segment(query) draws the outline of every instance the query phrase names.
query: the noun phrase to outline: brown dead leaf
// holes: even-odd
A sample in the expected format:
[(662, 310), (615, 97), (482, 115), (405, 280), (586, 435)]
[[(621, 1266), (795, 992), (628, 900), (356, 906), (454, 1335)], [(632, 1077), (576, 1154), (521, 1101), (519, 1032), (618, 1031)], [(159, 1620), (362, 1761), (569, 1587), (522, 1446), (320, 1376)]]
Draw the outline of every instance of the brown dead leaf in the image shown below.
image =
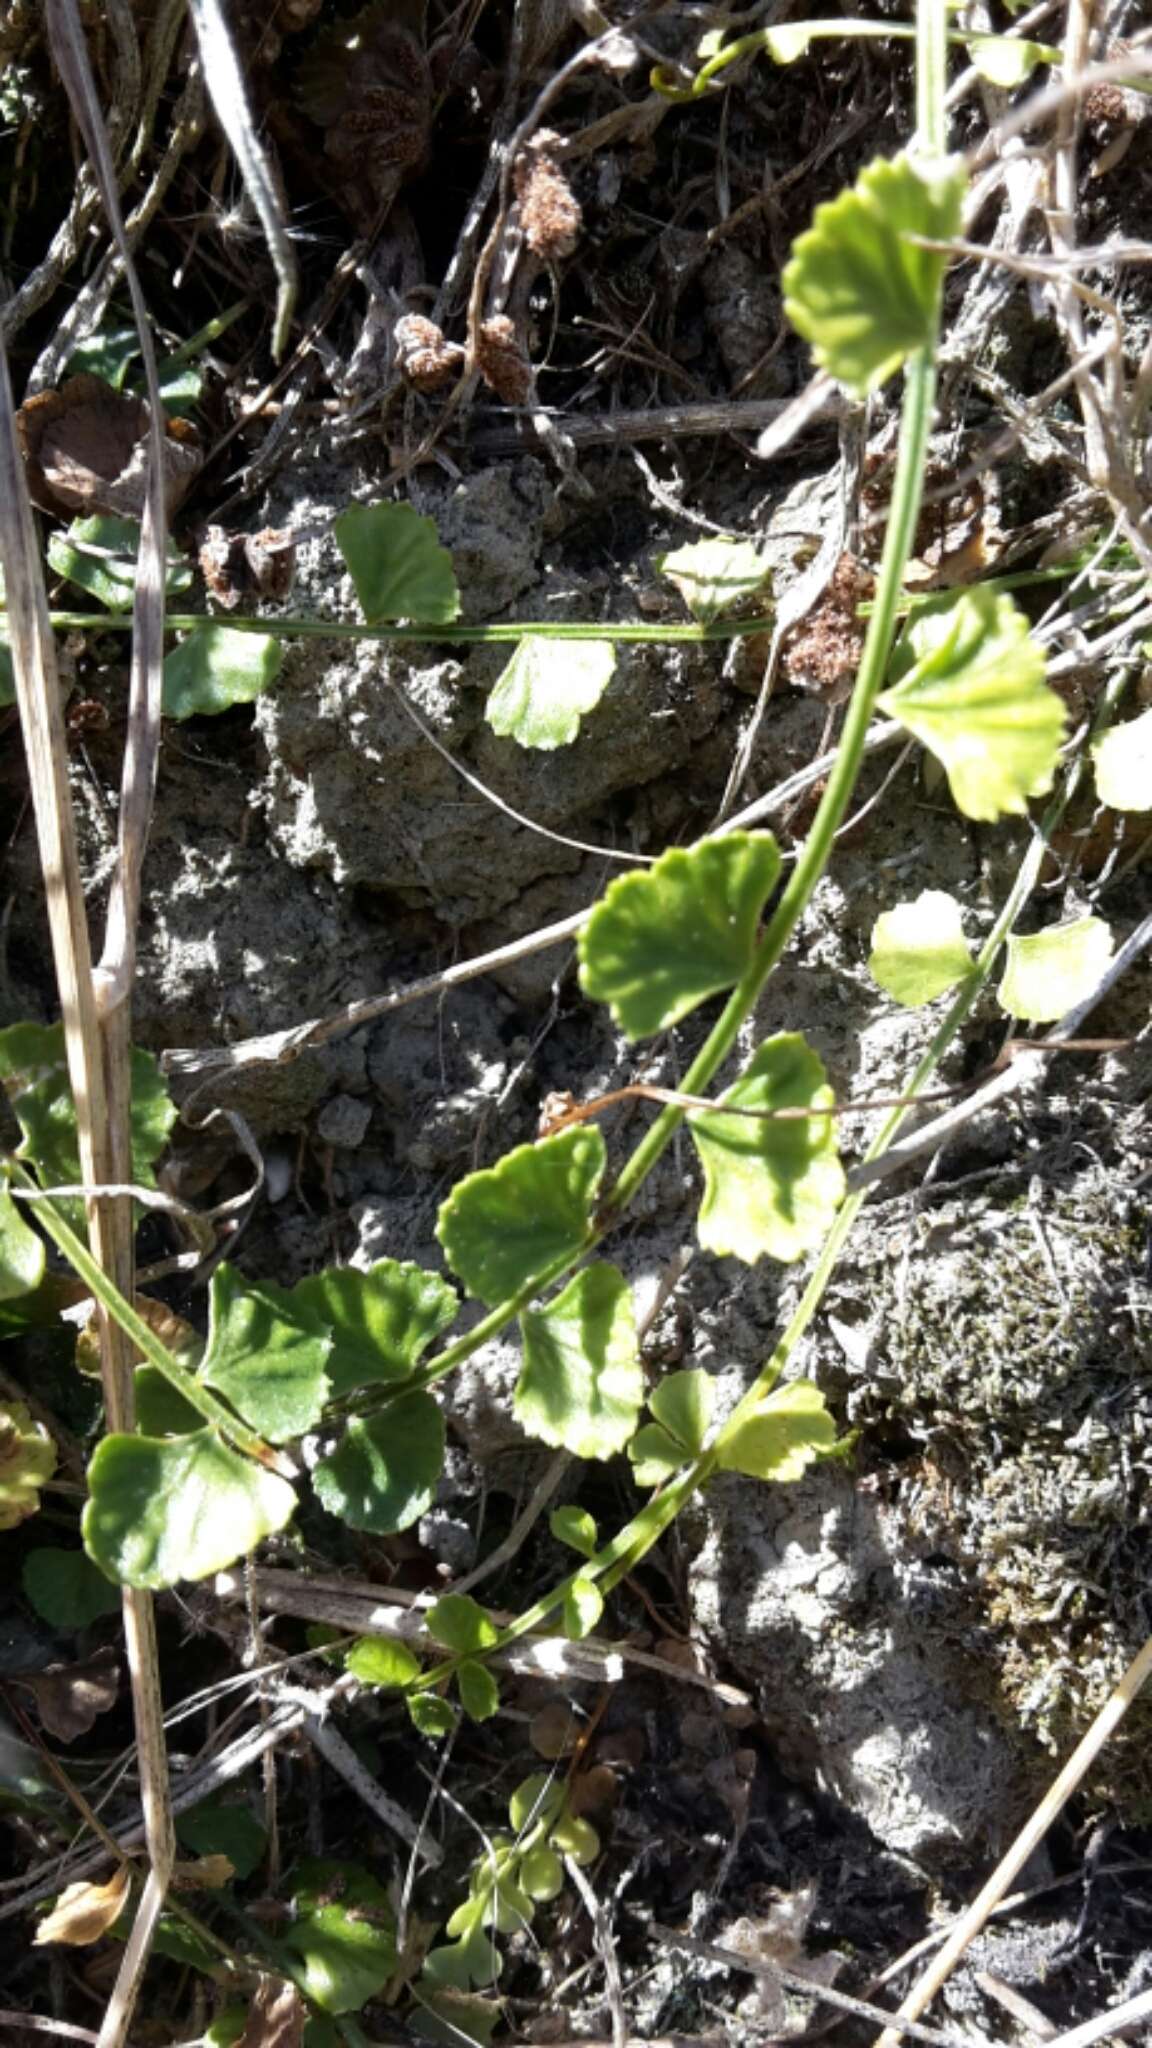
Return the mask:
[(199, 552), (199, 567), (212, 596), (224, 610), (233, 610), (245, 597), (280, 603), (289, 597), (295, 573), (296, 555), (295, 533), (290, 529), (265, 528), (256, 533), (229, 532), (218, 525), (209, 525)]
[(127, 1897), (130, 1879), (127, 1866), (122, 1866), (110, 1881), (102, 1885), (85, 1882), (72, 1883), (62, 1892), (53, 1909), (40, 1923), (33, 1937), (34, 1945), (56, 1943), (76, 1947), (90, 1946), (100, 1939), (116, 1921)]
[(90, 1730), (98, 1716), (110, 1710), (118, 1698), (120, 1673), (116, 1652), (109, 1646), (104, 1646), (82, 1661), (71, 1664), (53, 1664), (40, 1672), (21, 1675), (20, 1682), (33, 1694), (43, 1729), (58, 1741), (69, 1743)]
[(178, 1861), (173, 1868), (173, 1881), (177, 1889), (220, 1889), (230, 1883), (235, 1875), (235, 1867), (229, 1858), (221, 1853), (214, 1853), (187, 1861)]
[[(16, 417), (31, 497), (41, 508), (66, 519), (76, 514), (104, 513), (135, 519), (142, 518), (147, 460), (149, 408), (141, 398), (120, 392), (92, 373), (81, 373), (67, 380), (60, 389), (42, 392), (24, 402)], [(203, 460), (198, 433), (186, 420), (165, 420), (165, 490), (170, 515), (185, 496)]]
[(249, 2017), (235, 2048), (300, 2048), (306, 2017), (306, 2010), (295, 1984), (263, 1976), (250, 2003)]
[(564, 1700), (555, 1700), (544, 1706), (533, 1716), (529, 1726), (529, 1740), (538, 1755), (552, 1762), (573, 1753), (580, 1739), (582, 1723)]

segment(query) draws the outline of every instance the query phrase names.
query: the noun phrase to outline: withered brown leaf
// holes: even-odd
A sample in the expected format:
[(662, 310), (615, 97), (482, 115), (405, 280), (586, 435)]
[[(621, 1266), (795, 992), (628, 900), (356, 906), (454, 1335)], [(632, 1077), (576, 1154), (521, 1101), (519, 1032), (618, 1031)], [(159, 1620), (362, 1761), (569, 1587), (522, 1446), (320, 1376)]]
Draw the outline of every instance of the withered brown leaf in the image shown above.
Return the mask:
[[(44, 391), (25, 401), (17, 413), (17, 423), (31, 497), (40, 508), (61, 517), (99, 512), (139, 520), (143, 511), (148, 444), (149, 408), (142, 398), (118, 392), (101, 377), (85, 372), (69, 378), (60, 389)], [(188, 421), (164, 419), (165, 494), (169, 515), (181, 504), (203, 460), (198, 433)]]
[(41, 1672), (20, 1674), (20, 1683), (33, 1693), (42, 1726), (46, 1732), (61, 1742), (69, 1743), (90, 1730), (98, 1716), (110, 1710), (118, 1697), (120, 1673), (115, 1651), (106, 1645), (84, 1660), (71, 1664), (52, 1664)]
[(118, 1918), (129, 1890), (129, 1872), (127, 1866), (122, 1866), (113, 1877), (104, 1885), (81, 1882), (70, 1884), (61, 1894), (52, 1910), (39, 1924), (33, 1938), (34, 1946), (55, 1943), (77, 1947), (90, 1946), (101, 1938)]
[(262, 1977), (250, 2002), (249, 2014), (244, 2030), (235, 2048), (300, 2048), (307, 2014), (296, 1985), (268, 1977)]

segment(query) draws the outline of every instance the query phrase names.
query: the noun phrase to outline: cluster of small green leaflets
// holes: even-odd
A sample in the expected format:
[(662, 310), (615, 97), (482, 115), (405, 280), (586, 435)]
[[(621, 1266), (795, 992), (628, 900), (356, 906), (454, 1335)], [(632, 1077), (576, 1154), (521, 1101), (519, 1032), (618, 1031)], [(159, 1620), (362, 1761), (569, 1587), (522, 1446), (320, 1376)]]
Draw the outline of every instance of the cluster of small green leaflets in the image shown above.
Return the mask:
[[(653, 88), (672, 101), (687, 102), (698, 98), (729, 66), (743, 57), (764, 53), (778, 65), (789, 66), (805, 55), (814, 39), (823, 36), (841, 41), (912, 33), (901, 24), (839, 17), (781, 24), (727, 41), (724, 30), (709, 30), (699, 41), (696, 53), (703, 66), (688, 88), (678, 84), (675, 75), (657, 66), (649, 76)], [(1022, 38), (961, 32), (949, 38), (965, 47), (976, 70), (990, 82), (1007, 89), (1021, 84), (1040, 64), (1057, 64), (1064, 61), (1060, 49)]]
[[(750, 1405), (741, 1404), (718, 1434), (710, 1450), (716, 1469), (736, 1471), (751, 1477), (785, 1483), (799, 1479), (815, 1459), (828, 1455), (835, 1445), (835, 1424), (820, 1390), (809, 1380), (796, 1379), (767, 1393)], [(661, 1486), (702, 1455), (711, 1425), (714, 1389), (708, 1374), (694, 1368), (669, 1375), (653, 1391), (648, 1404), (652, 1420), (639, 1430), (628, 1450), (639, 1486)]]
[(420, 1986), (464, 1992), (496, 1982), (502, 1964), (495, 1936), (515, 1933), (531, 1924), (537, 1905), (556, 1898), (564, 1885), (563, 1858), (581, 1867), (593, 1861), (601, 1849), (596, 1831), (587, 1820), (566, 1813), (566, 1787), (544, 1774), (534, 1774), (515, 1788), (508, 1805), (512, 1834), (491, 1836), (472, 1868), (468, 1897), (455, 1909), (446, 1926), (451, 1942), (429, 1952)]
[[(973, 968), (958, 902), (945, 892), (929, 890), (881, 915), (874, 926), (869, 968), (878, 985), (905, 1007), (919, 1007), (957, 986)], [(1068, 1012), (1097, 986), (1112, 958), (1113, 944), (1109, 925), (1094, 916), (1086, 915), (1029, 935), (1011, 935), (1007, 941), (1007, 962), (997, 993), (1001, 1007), (1011, 1017), (1033, 1023), (1051, 1022)]]
[[(497, 1711), (499, 1700), (497, 1684), (482, 1659), (499, 1643), (499, 1628), (485, 1610), (467, 1595), (447, 1593), (422, 1616), (430, 1635), (456, 1660), (452, 1673), (463, 1709), (473, 1721), (486, 1721)], [(453, 1729), (456, 1717), (450, 1702), (439, 1691), (415, 1689), (421, 1676), (420, 1661), (406, 1644), (393, 1638), (363, 1637), (346, 1653), (345, 1668), (362, 1683), (383, 1690), (403, 1690), (411, 1719), (419, 1731), (430, 1738), (441, 1738)]]

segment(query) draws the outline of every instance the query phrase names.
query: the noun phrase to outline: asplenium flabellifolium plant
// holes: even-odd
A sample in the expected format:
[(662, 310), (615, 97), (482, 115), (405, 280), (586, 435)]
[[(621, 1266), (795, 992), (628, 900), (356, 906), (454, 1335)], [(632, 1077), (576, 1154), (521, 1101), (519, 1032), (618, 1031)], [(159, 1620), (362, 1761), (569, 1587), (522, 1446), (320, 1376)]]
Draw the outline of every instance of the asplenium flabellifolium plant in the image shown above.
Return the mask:
[[(465, 1177), (442, 1205), (437, 1233), (454, 1282), (486, 1311), (468, 1332), (452, 1335), (463, 1297), (444, 1277), (386, 1258), (368, 1271), (330, 1270), (287, 1289), (250, 1283), (225, 1266), (212, 1279), (207, 1337), (157, 1327), (148, 1302), (126, 1302), (89, 1257), (70, 1198), (31, 1199), (77, 1178), (60, 1037), (0, 1033), (0, 1069), (23, 1133), (0, 1183), (0, 1335), (59, 1312), (61, 1274), (47, 1272), (42, 1233), (138, 1348), (139, 1428), (107, 1436), (92, 1459), (82, 1528), (88, 1557), (106, 1578), (150, 1588), (208, 1575), (289, 1522), (304, 1484), (347, 1525), (382, 1535), (408, 1527), (431, 1502), (444, 1455), (437, 1382), (515, 1321), (523, 1342), (514, 1410), (527, 1433), (597, 1460), (625, 1450), (647, 1501), (607, 1540), (580, 1510), (560, 1511), (553, 1529), (579, 1556), (575, 1569), (510, 1625), (450, 1592), (426, 1616), (441, 1656), (427, 1665), (409, 1647), (365, 1639), (346, 1658), (354, 1677), (404, 1698), (418, 1730), (443, 1735), (462, 1711), (482, 1721), (499, 1703), (491, 1653), (545, 1625), (587, 1634), (614, 1587), (652, 1547), (693, 1493), (721, 1470), (789, 1482), (835, 1446), (835, 1425), (815, 1384), (779, 1378), (816, 1306), (860, 1199), (846, 1197), (825, 1070), (799, 1031), (762, 1041), (719, 1095), (710, 1096), (820, 880), (856, 786), (869, 720), (880, 705), (941, 761), (959, 809), (978, 820), (1016, 814), (1053, 785), (1065, 720), (1023, 616), (1008, 591), (992, 584), (914, 604), (898, 642), (895, 633), (926, 463), (946, 244), (958, 234), (967, 179), (944, 149), (944, 11), (924, 0), (918, 32), (918, 149), (869, 165), (798, 240), (783, 280), (787, 313), (829, 374), (862, 396), (904, 371), (903, 421), (883, 561), (842, 741), (810, 833), (786, 879), (770, 833), (720, 833), (613, 883), (580, 934), (580, 984), (633, 1042), (671, 1028), (710, 1001), (719, 1009), (681, 1085), (625, 1160), (613, 1160), (597, 1128), (580, 1121)], [(515, 644), (487, 707), (496, 733), (539, 749), (570, 744), (611, 681), (617, 641), (720, 638), (758, 630), (765, 574), (757, 549), (738, 540), (692, 544), (661, 563), (694, 615), (692, 626), (462, 625), (452, 563), (429, 522), (405, 504), (350, 507), (334, 528), (364, 621), (181, 618), (165, 682), (171, 717), (244, 701), (273, 680), (282, 638), (300, 633)], [(628, 1282), (599, 1252), (676, 1132), (685, 1122), (700, 1165), (699, 1242), (715, 1255), (794, 1261), (817, 1251), (815, 1275), (775, 1354), (731, 1414), (715, 1419), (709, 1377), (687, 1369), (647, 1387)], [(513, 1796), (510, 1833), (488, 1845), (425, 1973), (424, 1994), (468, 1995), (498, 1972), (497, 1935), (521, 1927), (595, 1841), (566, 1811), (564, 1787), (531, 1780)], [(921, 1085), (990, 968), (1015, 903), (972, 963), (957, 908), (899, 906), (877, 925), (872, 971), (898, 1000), (920, 1002), (953, 991), (952, 1007), (912, 1085)], [(354, 2011), (379, 1989), (396, 1963), (387, 1902), (332, 1897), (320, 1871), (303, 1879), (293, 1937), (310, 1999), (329, 2012)], [(1000, 994), (1014, 1015), (1046, 1017), (1070, 986), (1098, 969), (1108, 934), (1092, 920), (1015, 942)], [(105, 608), (105, 630), (125, 624), (123, 561), (133, 537), (75, 527), (56, 541), (58, 570)], [(1, 1513), (32, 1513), (53, 1452), (24, 1413), (0, 1418)], [(793, 24), (704, 50), (694, 94), (753, 49), (793, 62), (820, 33), (893, 33), (888, 24)], [(136, 1181), (147, 1186), (171, 1117), (154, 1067), (140, 1057)], [(1014, 38), (965, 38), (986, 75), (1018, 78), (1053, 53)], [(1102, 740), (1095, 756), (1102, 798), (1135, 808), (1119, 750)], [(322, 1446), (306, 1481), (302, 1438)]]

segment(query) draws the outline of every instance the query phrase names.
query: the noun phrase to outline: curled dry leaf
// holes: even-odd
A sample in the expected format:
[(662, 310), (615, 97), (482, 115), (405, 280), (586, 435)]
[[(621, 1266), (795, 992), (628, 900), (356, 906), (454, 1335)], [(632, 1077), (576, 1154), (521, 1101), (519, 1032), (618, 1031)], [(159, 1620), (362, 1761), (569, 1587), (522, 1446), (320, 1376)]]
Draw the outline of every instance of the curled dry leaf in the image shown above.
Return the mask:
[(21, 1682), (34, 1696), (43, 1729), (57, 1740), (68, 1743), (90, 1730), (98, 1716), (110, 1710), (117, 1701), (121, 1673), (115, 1651), (106, 1645), (85, 1660), (71, 1664), (55, 1664), (38, 1673), (22, 1675)]
[(260, 1981), (251, 2002), (247, 2022), (235, 2048), (300, 2048), (307, 2014), (299, 1992), (293, 1983), (264, 1976)]
[(419, 391), (431, 391), (443, 386), (458, 375), (464, 363), (464, 350), (457, 344), (447, 342), (440, 327), (428, 318), (414, 313), (402, 316), (396, 323), (393, 336), (396, 367), (408, 382)]
[(105, 1934), (117, 1920), (127, 1897), (130, 1879), (127, 1866), (121, 1866), (112, 1879), (103, 1885), (84, 1882), (72, 1883), (62, 1892), (53, 1909), (40, 1923), (33, 1938), (35, 1946), (56, 1943), (77, 1947), (91, 1946)]
[(529, 400), (534, 380), (532, 366), (518, 339), (513, 321), (504, 315), (495, 315), (483, 322), (480, 328), (476, 356), (476, 365), (485, 381), (505, 404), (519, 407)]
[(266, 528), (254, 534), (230, 533), (218, 525), (209, 525), (199, 552), (199, 566), (211, 596), (224, 610), (233, 610), (244, 598), (283, 603), (291, 592), (296, 566), (296, 542), (293, 530)]
[(517, 157), (514, 172), (515, 189), (520, 203), (520, 223), (528, 247), (544, 261), (554, 262), (574, 253), (582, 226), (582, 212), (557, 156), (563, 138), (551, 130), (539, 130)]
[[(85, 372), (68, 379), (59, 390), (48, 390), (26, 400), (16, 416), (31, 498), (43, 509), (66, 519), (73, 514), (106, 513), (140, 520), (143, 514), (150, 411), (144, 399), (117, 391), (98, 376)], [(165, 419), (165, 496), (170, 516), (184, 499), (203, 460), (198, 433), (188, 421)]]

